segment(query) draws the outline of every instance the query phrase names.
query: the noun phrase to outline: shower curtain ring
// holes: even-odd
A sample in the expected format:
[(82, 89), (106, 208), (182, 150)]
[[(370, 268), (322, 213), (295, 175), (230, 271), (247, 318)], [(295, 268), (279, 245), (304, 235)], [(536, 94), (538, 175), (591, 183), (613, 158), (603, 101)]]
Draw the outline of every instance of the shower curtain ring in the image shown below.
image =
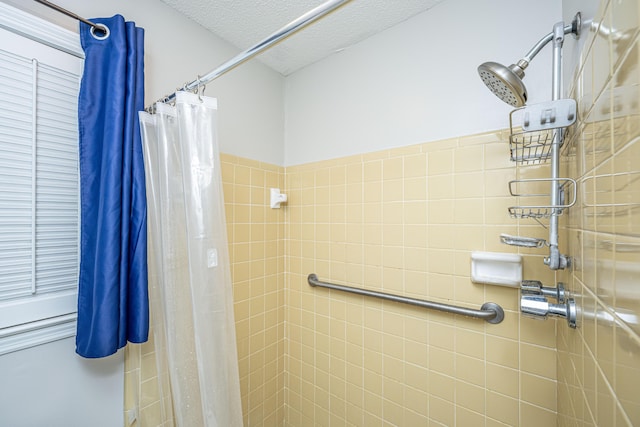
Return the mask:
[(201, 80), (199, 74), (197, 77), (197, 83), (198, 81), (197, 88), (197, 94), (200, 101), (202, 102), (203, 100), (204, 93), (206, 86)]

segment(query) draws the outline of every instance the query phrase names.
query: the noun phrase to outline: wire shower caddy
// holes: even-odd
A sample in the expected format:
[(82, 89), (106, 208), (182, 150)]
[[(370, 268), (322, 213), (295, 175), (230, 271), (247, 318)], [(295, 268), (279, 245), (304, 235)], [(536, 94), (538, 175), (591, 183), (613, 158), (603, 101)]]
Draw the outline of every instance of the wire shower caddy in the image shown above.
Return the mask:
[(532, 248), (551, 247), (558, 262), (544, 262), (554, 269), (563, 268), (568, 264), (566, 256), (557, 253), (557, 218), (577, 202), (577, 184), (574, 179), (558, 177), (557, 172), (560, 148), (563, 143), (567, 128), (575, 123), (577, 106), (574, 99), (558, 99), (553, 101), (523, 107), (513, 110), (510, 114), (510, 134), (509, 139), (510, 159), (518, 166), (527, 166), (551, 163), (551, 178), (534, 178), (513, 180), (509, 182), (509, 191), (511, 196), (517, 197), (520, 204), (508, 207), (509, 216), (518, 219), (533, 219), (546, 228), (542, 220), (549, 219), (552, 226), (549, 227), (549, 240), (529, 237), (511, 236), (503, 233), (500, 237), (502, 242), (509, 245)]

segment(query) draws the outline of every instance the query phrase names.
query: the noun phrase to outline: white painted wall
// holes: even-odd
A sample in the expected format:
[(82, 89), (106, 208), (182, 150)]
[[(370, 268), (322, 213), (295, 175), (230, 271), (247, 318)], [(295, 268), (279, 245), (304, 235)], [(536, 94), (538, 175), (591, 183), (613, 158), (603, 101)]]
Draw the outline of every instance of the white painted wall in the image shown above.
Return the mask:
[(110, 357), (101, 359), (83, 359), (75, 354), (75, 338), (70, 338), (0, 356), (0, 372), (2, 372), (2, 386), (0, 386), (0, 425), (10, 427), (38, 427), (42, 426), (57, 427), (114, 427), (123, 425), (123, 396), (124, 384), (122, 351)]
[[(286, 80), (285, 111), (285, 166), (414, 144), (508, 127), (508, 114), (511, 109), (488, 91), (477, 75), (477, 66), (488, 60), (508, 65), (518, 60), (541, 38), (552, 30), (554, 23), (562, 19), (561, 2), (557, 0), (448, 0), (434, 8), (390, 29), (288, 76)], [(525, 80), (529, 93), (530, 104), (551, 99), (551, 49), (547, 46), (529, 66)]]
[[(109, 16), (120, 14), (145, 29), (146, 105), (150, 103), (204, 74), (236, 55), (240, 51), (194, 22), (179, 14), (159, 0), (56, 0), (55, 3), (84, 17)], [(222, 152), (283, 166), (284, 119), (283, 76), (257, 61), (250, 61), (208, 85), (204, 94), (218, 98), (219, 112), (219, 141)], [(21, 0), (0, 0), (29, 11), (77, 31), (77, 22), (34, 2)]]

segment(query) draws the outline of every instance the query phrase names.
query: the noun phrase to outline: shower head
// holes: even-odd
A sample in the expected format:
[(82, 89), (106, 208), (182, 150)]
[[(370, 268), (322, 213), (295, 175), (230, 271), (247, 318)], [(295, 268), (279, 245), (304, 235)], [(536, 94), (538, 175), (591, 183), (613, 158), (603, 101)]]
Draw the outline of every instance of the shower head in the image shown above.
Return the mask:
[(485, 85), (499, 98), (506, 103), (516, 107), (520, 107), (526, 104), (527, 98), (527, 91), (522, 79), (524, 76), (524, 69), (529, 63), (524, 60), (520, 60), (517, 64), (513, 64), (508, 67), (495, 62), (488, 62), (481, 64), (478, 68), (478, 72)]
[[(554, 41), (554, 48), (561, 49), (565, 34), (573, 34), (577, 39), (580, 34), (582, 24), (581, 13), (577, 12), (570, 25), (565, 25), (561, 22), (557, 23), (551, 32), (539, 40), (522, 59), (508, 67), (494, 62), (488, 62), (481, 64), (478, 68), (478, 72), (485, 85), (499, 98), (506, 103), (513, 106), (518, 107), (524, 106), (527, 101), (527, 90), (522, 80), (524, 77), (524, 71), (532, 60), (549, 42)], [(557, 78), (561, 78), (560, 74)]]

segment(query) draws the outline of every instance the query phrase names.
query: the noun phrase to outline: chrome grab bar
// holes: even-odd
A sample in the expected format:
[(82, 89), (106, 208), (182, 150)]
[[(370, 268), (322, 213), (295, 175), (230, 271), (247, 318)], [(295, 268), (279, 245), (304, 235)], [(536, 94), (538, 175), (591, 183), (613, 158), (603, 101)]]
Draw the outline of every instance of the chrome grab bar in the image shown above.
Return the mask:
[(498, 304), (490, 302), (484, 303), (479, 310), (412, 298), (385, 293), (347, 286), (324, 282), (320, 281), (315, 274), (309, 274), (307, 281), (311, 287), (321, 287), (360, 295), (369, 296), (412, 305), (444, 312), (482, 319), (493, 324), (499, 324), (504, 318), (504, 311)]

